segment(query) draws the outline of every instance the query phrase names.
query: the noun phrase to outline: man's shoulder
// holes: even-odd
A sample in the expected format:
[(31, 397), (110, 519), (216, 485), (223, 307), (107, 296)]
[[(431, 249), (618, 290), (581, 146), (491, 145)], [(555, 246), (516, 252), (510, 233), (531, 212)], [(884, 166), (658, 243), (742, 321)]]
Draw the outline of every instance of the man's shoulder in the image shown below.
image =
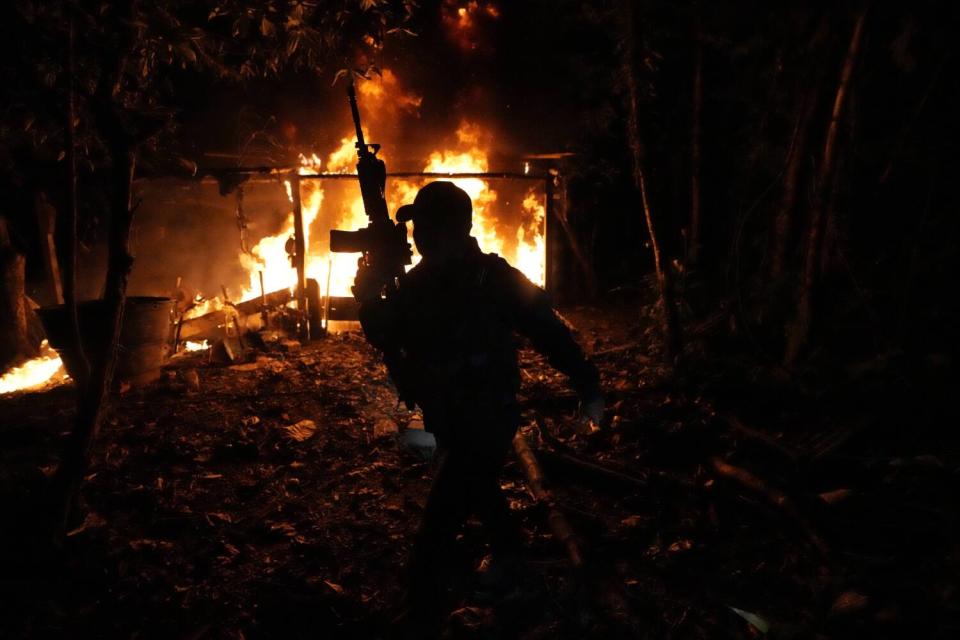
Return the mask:
[(509, 264), (507, 260), (495, 253), (481, 253), (477, 259), (482, 268), (490, 272), (501, 274), (512, 274), (515, 272), (520, 273), (513, 266)]
[(405, 277), (405, 287), (409, 290), (429, 290), (440, 284), (454, 280), (464, 285), (477, 285), (484, 289), (490, 289), (509, 296), (514, 295), (516, 291), (539, 290), (526, 276), (498, 254), (478, 252), (469, 258), (450, 265), (431, 265), (420, 262), (409, 270)]

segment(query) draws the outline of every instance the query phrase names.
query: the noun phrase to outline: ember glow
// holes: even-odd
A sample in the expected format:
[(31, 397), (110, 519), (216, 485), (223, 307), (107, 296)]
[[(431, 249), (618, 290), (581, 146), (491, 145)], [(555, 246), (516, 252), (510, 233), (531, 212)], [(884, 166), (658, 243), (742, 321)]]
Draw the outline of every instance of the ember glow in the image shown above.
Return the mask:
[(184, 342), (184, 352), (190, 352), (203, 351), (210, 348), (209, 342), (207, 340), (197, 341), (188, 341), (190, 340)]
[(494, 3), (487, 1), (469, 0), (465, 2), (461, 0), (445, 0), (442, 9), (442, 17), (447, 35), (458, 47), (466, 51), (475, 50), (479, 45), (478, 38), (480, 34), (480, 22), (494, 20), (500, 17), (500, 10)]
[(41, 345), (42, 355), (26, 362), (19, 367), (15, 367), (0, 377), (0, 395), (23, 391), (37, 390), (49, 386), (54, 386), (64, 382), (70, 378), (65, 372), (61, 358), (53, 349), (49, 348), (48, 344), (45, 339)]

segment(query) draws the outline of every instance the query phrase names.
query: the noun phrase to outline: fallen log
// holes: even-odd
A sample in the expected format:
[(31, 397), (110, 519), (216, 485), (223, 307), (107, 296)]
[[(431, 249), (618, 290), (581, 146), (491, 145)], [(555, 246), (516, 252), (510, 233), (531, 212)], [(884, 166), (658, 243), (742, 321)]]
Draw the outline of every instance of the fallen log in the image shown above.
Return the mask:
[(624, 484), (639, 488), (647, 488), (647, 481), (625, 472), (584, 458), (578, 455), (574, 449), (552, 434), (551, 428), (553, 421), (538, 414), (535, 417), (535, 424), (542, 439), (550, 446), (552, 450), (541, 450), (540, 454), (552, 462), (562, 465), (601, 479), (611, 480), (619, 484)]
[(515, 452), (523, 468), (529, 491), (535, 501), (546, 507), (549, 527), (554, 536), (564, 548), (572, 565), (578, 569), (583, 567), (584, 562), (579, 542), (569, 522), (557, 506), (551, 493), (544, 485), (544, 476), (536, 457), (522, 433), (518, 432), (514, 438), (513, 443)]
[(584, 588), (595, 597), (597, 602), (604, 611), (609, 620), (614, 621), (623, 626), (617, 636), (636, 637), (641, 626), (632, 614), (629, 605), (620, 585), (605, 574), (587, 570), (579, 540), (549, 489), (545, 488), (545, 477), (534, 453), (523, 434), (518, 432), (513, 441), (514, 449), (524, 471), (530, 493), (537, 502), (547, 508), (548, 516), (548, 524), (553, 535), (562, 545), (566, 551), (571, 564), (584, 581)]
[(799, 510), (793, 500), (782, 491), (769, 485), (766, 481), (746, 469), (728, 463), (717, 457), (712, 457), (711, 463), (714, 469), (720, 476), (736, 482), (743, 487), (761, 495), (773, 506), (779, 509), (792, 520), (798, 524), (815, 548), (825, 557), (829, 552), (828, 546), (809, 521)]
[(642, 345), (638, 342), (633, 342), (627, 344), (595, 351), (588, 355), (592, 358), (597, 358), (615, 354), (640, 348)]
[(646, 488), (648, 484), (644, 480), (568, 453), (558, 451), (542, 450), (538, 453), (547, 461), (600, 479), (613, 482), (619, 485), (625, 485), (636, 488)]
[(733, 433), (745, 439), (758, 444), (766, 448), (776, 454), (785, 462), (794, 467), (798, 464), (799, 456), (796, 452), (786, 446), (775, 438), (764, 432), (747, 426), (736, 417), (731, 415), (725, 415), (721, 417)]

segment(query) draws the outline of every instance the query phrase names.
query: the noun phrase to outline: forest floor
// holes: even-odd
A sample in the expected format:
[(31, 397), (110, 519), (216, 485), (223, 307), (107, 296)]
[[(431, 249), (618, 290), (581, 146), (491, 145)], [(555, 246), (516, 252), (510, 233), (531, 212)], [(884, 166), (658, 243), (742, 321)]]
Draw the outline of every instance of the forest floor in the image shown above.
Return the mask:
[[(457, 602), (444, 625), (446, 637), (538, 638), (629, 637), (664, 638), (954, 637), (960, 632), (960, 539), (957, 535), (960, 464), (955, 433), (945, 437), (929, 398), (904, 397), (892, 406), (890, 386), (860, 370), (811, 384), (750, 363), (719, 360), (678, 382), (666, 376), (634, 311), (577, 309), (566, 312), (602, 373), (612, 423), (593, 433), (575, 421), (576, 399), (544, 361), (527, 349), (522, 352), (524, 435), (536, 451), (559, 506), (579, 536), (587, 568), (575, 572), (547, 526), (546, 511), (529, 497), (520, 464), (509, 462), (501, 482), (526, 535), (527, 555), (515, 590), (491, 593), (473, 571), (486, 553), (478, 524), (469, 523), (460, 542), (464, 566), (456, 583)], [(36, 515), (72, 414), (72, 388), (0, 397), (0, 493), (2, 637), (370, 638), (387, 637), (400, 595), (398, 577), (428, 491), (432, 464), (404, 443), (418, 416), (398, 408), (384, 369), (360, 334), (339, 334), (294, 349), (260, 351), (253, 362), (230, 366), (211, 365), (203, 353), (175, 357), (158, 383), (120, 394), (101, 435), (83, 493), (83, 515), (58, 552), (45, 548), (36, 532)]]

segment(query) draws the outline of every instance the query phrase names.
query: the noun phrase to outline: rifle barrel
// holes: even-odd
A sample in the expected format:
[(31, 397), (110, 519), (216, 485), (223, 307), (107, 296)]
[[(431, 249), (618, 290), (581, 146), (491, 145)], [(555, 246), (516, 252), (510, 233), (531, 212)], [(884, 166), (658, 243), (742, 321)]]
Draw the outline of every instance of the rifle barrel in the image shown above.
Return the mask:
[(360, 117), (353, 79), (351, 78), (347, 86), (347, 93), (357, 137), (357, 149), (359, 155), (363, 155), (367, 150), (360, 121)]

